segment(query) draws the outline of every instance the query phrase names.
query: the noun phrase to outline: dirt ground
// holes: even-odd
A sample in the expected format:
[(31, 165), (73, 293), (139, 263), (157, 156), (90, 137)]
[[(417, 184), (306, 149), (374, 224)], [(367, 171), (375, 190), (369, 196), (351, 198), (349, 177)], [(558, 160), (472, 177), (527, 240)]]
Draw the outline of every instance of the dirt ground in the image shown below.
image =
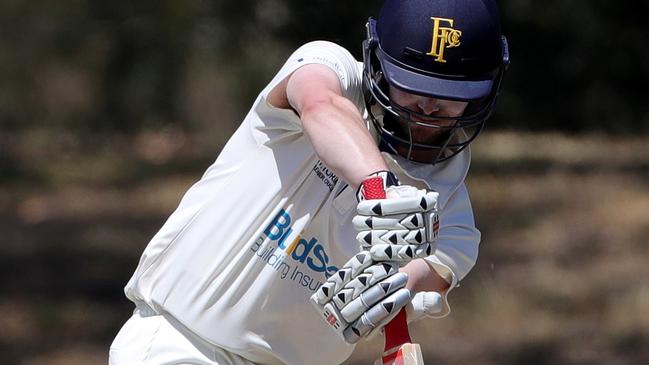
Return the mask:
[[(473, 149), (474, 163), (468, 181), (477, 223), (483, 234), (478, 264), (451, 296), (452, 314), (443, 319), (415, 323), (413, 338), (422, 345), (427, 364), (649, 364), (649, 158), (649, 136), (630, 138), (488, 132), (479, 138)], [(10, 159), (0, 156), (0, 340), (0, 364), (106, 364), (108, 345), (132, 308), (121, 292), (146, 244), (178, 202), (183, 193), (214, 159), (216, 148), (193, 142), (201, 138), (169, 128), (131, 138), (82, 138), (64, 133), (54, 135), (40, 131), (2, 138)], [(362, 343), (347, 364), (366, 364), (380, 352), (381, 339)]]

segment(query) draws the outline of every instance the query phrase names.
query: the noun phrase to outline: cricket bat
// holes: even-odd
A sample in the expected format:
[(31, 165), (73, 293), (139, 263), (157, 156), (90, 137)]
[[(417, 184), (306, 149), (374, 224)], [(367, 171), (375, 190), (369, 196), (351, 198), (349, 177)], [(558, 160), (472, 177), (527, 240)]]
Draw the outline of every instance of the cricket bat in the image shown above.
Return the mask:
[(385, 329), (385, 347), (381, 358), (377, 359), (373, 365), (423, 365), (424, 363), (421, 351), (419, 344), (413, 344), (409, 333), (405, 308), (403, 308), (393, 320), (386, 325)]
[[(424, 363), (419, 344), (413, 344), (408, 329), (406, 309), (404, 307), (385, 327), (385, 347), (381, 358), (377, 359), (373, 365), (423, 365)], [(383, 185), (383, 180), (379, 177), (374, 177), (363, 181), (364, 196), (368, 199), (386, 199), (386, 194)]]

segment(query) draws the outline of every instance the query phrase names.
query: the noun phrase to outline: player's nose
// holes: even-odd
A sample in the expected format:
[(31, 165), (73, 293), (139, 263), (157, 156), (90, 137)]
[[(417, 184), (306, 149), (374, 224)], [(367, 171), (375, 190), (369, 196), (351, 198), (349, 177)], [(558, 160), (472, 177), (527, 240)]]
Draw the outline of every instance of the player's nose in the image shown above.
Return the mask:
[(417, 105), (422, 112), (424, 114), (429, 115), (436, 112), (440, 110), (439, 104), (439, 100), (434, 98), (422, 97), (421, 98), (418, 102)]

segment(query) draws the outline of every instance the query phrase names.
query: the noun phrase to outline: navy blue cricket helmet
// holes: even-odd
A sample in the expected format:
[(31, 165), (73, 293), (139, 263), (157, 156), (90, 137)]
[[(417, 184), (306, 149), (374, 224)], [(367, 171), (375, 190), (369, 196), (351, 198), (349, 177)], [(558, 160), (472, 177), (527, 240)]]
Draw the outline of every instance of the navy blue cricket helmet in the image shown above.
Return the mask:
[[(381, 149), (388, 152), (398, 154), (416, 162), (435, 163), (446, 160), (456, 155), (477, 137), (492, 112), (499, 92), (502, 79), (509, 62), (509, 56), (506, 38), (501, 33), (500, 21), (495, 0), (385, 0), (377, 20), (370, 18), (367, 24), (367, 39), (363, 42), (364, 70), (363, 76), (366, 90), (366, 101), (372, 121), (381, 134)], [(390, 98), (389, 87), (408, 93), (437, 99), (467, 102), (462, 116), (425, 115), (399, 105)], [(413, 138), (413, 129), (428, 129), (435, 139), (423, 141)]]

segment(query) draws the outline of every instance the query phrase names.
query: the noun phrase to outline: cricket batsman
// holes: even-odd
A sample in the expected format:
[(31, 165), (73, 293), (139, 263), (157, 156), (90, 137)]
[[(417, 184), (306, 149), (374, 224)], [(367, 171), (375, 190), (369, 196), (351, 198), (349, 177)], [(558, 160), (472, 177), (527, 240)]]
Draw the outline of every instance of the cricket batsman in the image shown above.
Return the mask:
[(136, 308), (110, 346), (110, 364), (261, 364), (328, 365), (345, 362), (359, 340), (377, 333), (404, 307), (409, 321), (446, 315), (450, 309), (446, 298), (476, 263), (480, 234), (475, 225), (465, 181), (471, 158), (469, 146), (492, 113), (509, 60), (507, 42), (502, 36), (496, 0), (385, 0), (378, 17), (367, 21), (362, 63), (334, 42), (314, 41), (298, 48), (263, 90), (214, 163), (186, 193), (175, 210), (147, 246), (124, 292)]

